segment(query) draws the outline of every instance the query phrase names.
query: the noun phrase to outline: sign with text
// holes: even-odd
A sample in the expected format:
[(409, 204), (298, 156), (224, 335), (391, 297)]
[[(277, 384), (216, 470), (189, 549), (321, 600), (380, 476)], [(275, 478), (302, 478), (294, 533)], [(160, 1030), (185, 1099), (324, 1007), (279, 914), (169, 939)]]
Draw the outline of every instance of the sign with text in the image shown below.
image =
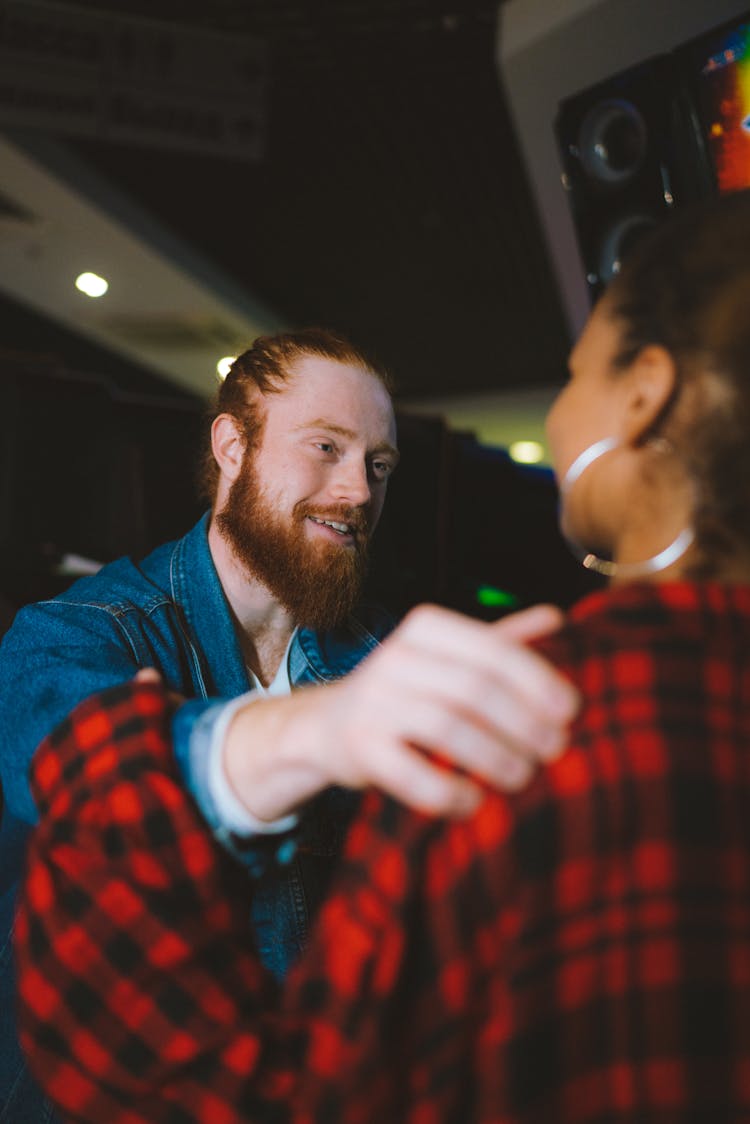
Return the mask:
[(48, 131), (251, 160), (259, 159), (263, 149), (267, 61), (263, 44), (251, 39), (38, 0), (0, 0), (0, 124), (42, 129)]

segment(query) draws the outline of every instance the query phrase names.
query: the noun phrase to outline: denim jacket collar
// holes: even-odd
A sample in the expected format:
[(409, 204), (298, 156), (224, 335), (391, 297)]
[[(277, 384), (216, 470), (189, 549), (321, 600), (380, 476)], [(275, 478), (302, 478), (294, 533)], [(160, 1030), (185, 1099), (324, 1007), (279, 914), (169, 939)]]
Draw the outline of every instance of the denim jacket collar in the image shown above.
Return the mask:
[(170, 563), (170, 586), (173, 599), (184, 615), (189, 634), (195, 638), (197, 653), (202, 654), (201, 668), (208, 681), (206, 687), (207, 696), (234, 697), (247, 691), (249, 686), (244, 660), (234, 622), (209, 549), (208, 540), (208, 525), (210, 513), (206, 513), (194, 528), (175, 544)]
[[(325, 633), (318, 633), (308, 629), (300, 629), (290, 655), (290, 677), (293, 682), (299, 682), (300, 678), (314, 678), (323, 681), (337, 680), (352, 671), (367, 653), (378, 646), (379, 640), (354, 617), (350, 616), (345, 626)], [(308, 673), (297, 673), (302, 661), (307, 665)]]

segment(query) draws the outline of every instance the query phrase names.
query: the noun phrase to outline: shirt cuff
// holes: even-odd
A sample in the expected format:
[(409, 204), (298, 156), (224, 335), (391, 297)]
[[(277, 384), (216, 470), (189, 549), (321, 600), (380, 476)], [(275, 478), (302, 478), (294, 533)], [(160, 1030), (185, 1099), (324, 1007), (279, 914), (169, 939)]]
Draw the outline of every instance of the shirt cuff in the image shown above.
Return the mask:
[(214, 718), (207, 763), (207, 779), (210, 795), (217, 816), (223, 829), (242, 837), (257, 835), (274, 835), (292, 830), (298, 824), (298, 816), (293, 813), (270, 822), (262, 821), (253, 816), (236, 795), (227, 778), (223, 763), (224, 744), (229, 725), (236, 713), (248, 703), (260, 701), (256, 692), (251, 691), (223, 705)]

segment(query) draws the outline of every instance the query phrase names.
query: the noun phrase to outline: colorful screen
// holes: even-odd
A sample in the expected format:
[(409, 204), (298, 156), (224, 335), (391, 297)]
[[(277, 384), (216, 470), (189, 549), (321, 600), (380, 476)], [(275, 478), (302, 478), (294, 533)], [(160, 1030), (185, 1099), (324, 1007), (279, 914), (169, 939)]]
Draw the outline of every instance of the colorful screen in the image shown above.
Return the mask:
[(750, 22), (736, 27), (711, 43), (701, 62), (701, 105), (708, 147), (712, 160), (720, 193), (728, 192), (750, 186)]

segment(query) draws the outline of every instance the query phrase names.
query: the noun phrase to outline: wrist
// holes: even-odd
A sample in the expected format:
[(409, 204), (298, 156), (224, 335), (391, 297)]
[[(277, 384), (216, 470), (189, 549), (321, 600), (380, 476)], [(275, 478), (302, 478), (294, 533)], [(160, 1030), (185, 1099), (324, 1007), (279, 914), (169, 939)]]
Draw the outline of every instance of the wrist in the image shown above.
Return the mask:
[(307, 801), (330, 783), (321, 767), (322, 756), (317, 717), (320, 688), (303, 688), (284, 698), (257, 700), (240, 709), (233, 716), (226, 731), (222, 759), (224, 773), (233, 793), (254, 819), (266, 825), (293, 814)]

